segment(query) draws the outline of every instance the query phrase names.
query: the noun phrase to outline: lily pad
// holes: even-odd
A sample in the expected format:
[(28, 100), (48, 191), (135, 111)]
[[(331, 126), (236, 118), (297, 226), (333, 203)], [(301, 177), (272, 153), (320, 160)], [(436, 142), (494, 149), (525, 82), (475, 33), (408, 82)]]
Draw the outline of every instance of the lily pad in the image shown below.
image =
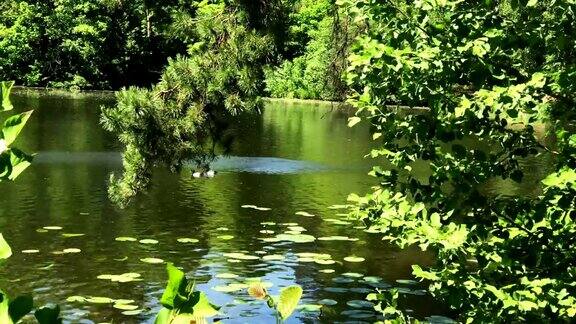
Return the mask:
[(260, 207), (253, 205), (243, 205), (240, 207), (244, 208), (257, 210), (262, 211), (268, 211), (272, 209), (270, 208), (264, 207)]
[(90, 297), (85, 300), (85, 301), (90, 303), (103, 304), (108, 304), (116, 302), (114, 301), (116, 300), (106, 297)]
[(220, 239), (225, 240), (230, 240), (234, 239), (234, 236), (230, 235), (222, 235), (217, 237)]
[(290, 231), (297, 232), (303, 232), (307, 231), (304, 227), (298, 226), (288, 226), (288, 228)]
[(138, 306), (129, 304), (121, 304), (115, 303), (113, 306), (114, 308), (122, 310), (129, 311), (138, 309)]
[(100, 275), (96, 278), (103, 280), (109, 280), (113, 282), (120, 282), (124, 283), (125, 282), (139, 281), (142, 279), (138, 279), (142, 276), (138, 273), (123, 273), (125, 274), (116, 275), (106, 274)]
[(345, 257), (344, 260), (345, 261), (353, 263), (357, 263), (365, 261), (365, 259), (361, 257), (355, 256), (347, 256), (349, 257)]
[(326, 237), (319, 237), (318, 240), (325, 241), (357, 241), (360, 239), (356, 238), (352, 238), (345, 236), (328, 236)]
[(25, 254), (33, 254), (38, 253), (41, 251), (39, 250), (34, 249), (30, 249), (28, 250), (22, 250), (21, 252)]
[(56, 226), (46, 226), (44, 227), (43, 228), (43, 229), (48, 230), (54, 230), (54, 231), (58, 230), (62, 230), (63, 228), (64, 227)]
[(87, 298), (82, 296), (71, 296), (66, 299), (67, 302), (86, 302)]
[(132, 237), (119, 237), (115, 238), (116, 241), (125, 242), (133, 242), (137, 241), (137, 239)]
[(370, 302), (365, 300), (351, 300), (347, 302), (347, 305), (354, 308), (368, 308), (372, 309), (374, 306), (375, 305)]
[(344, 273), (341, 275), (348, 277), (355, 278), (359, 278), (364, 277), (364, 275), (359, 273), (349, 272), (345, 273)]
[(164, 260), (157, 258), (142, 258), (144, 259), (140, 259), (140, 261), (145, 263), (152, 264), (159, 264), (164, 263)]
[(64, 253), (80, 253), (81, 251), (81, 249), (75, 248), (68, 248), (61, 251)]
[(128, 316), (133, 316), (141, 314), (144, 311), (140, 309), (136, 309), (136, 310), (123, 311), (122, 314)]
[(139, 243), (144, 244), (158, 244), (159, 242), (158, 240), (152, 239), (141, 239), (139, 242)]
[(329, 306), (333, 306), (337, 304), (338, 302), (332, 299), (323, 299), (317, 302), (319, 303), (317, 304)]
[(190, 238), (179, 238), (178, 237), (177, 242), (182, 243), (198, 243), (199, 241), (198, 239)]
[(307, 217), (315, 217), (315, 215), (304, 211), (299, 211), (295, 213), (297, 215)]
[(80, 237), (86, 235), (82, 233), (64, 233), (61, 235), (65, 238), (67, 238)]
[(239, 276), (235, 274), (231, 273), (221, 273), (216, 275), (216, 278), (225, 279), (231, 279), (238, 278)]
[(138, 315), (142, 313), (142, 310), (140, 309), (136, 309), (134, 310), (126, 311), (122, 312), (122, 315), (131, 316)]
[(346, 288), (336, 287), (328, 287), (324, 288), (324, 290), (329, 292), (336, 293), (345, 293), (349, 291), (350, 290)]
[(337, 283), (353, 283), (355, 280), (351, 278), (343, 277), (334, 277), (336, 278), (332, 278), (332, 282), (333, 281)]
[(329, 274), (333, 273), (336, 271), (333, 269), (322, 269), (320, 270), (319, 271), (319, 272)]
[(278, 234), (276, 238), (282, 241), (290, 241), (296, 243), (308, 243), (313, 242), (317, 239), (314, 236), (305, 234)]

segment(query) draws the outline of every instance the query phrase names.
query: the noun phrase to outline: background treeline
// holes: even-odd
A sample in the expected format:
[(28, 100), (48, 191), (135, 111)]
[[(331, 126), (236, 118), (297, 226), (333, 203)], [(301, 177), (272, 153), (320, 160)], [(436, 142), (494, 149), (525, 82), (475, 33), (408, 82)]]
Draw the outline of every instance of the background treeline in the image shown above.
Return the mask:
[[(7, 0), (0, 3), (0, 78), (4, 80), (15, 80), (18, 85), (83, 89), (117, 89), (129, 85), (149, 86), (159, 80), (169, 58), (181, 54), (186, 54), (189, 47), (198, 42), (191, 30), (195, 28), (198, 8), (217, 1), (171, 0), (139, 0), (133, 1), (109, 0)], [(352, 31), (346, 13), (337, 7), (333, 0), (287, 0), (281, 2), (283, 17), (271, 18), (276, 22), (271, 32), (277, 35), (274, 56), (267, 59), (265, 94), (277, 97), (336, 100), (344, 98), (347, 89), (342, 78)], [(268, 0), (268, 6), (276, 2)]]

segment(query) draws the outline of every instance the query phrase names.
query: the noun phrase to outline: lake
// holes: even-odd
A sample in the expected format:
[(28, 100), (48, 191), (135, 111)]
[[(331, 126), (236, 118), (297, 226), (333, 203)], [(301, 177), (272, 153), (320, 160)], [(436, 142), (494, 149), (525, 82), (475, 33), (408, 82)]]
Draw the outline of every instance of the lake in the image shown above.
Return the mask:
[[(153, 322), (166, 281), (165, 261), (182, 267), (215, 304), (222, 306), (218, 319), (228, 323), (274, 323), (274, 316), (264, 303), (250, 299), (243, 284), (252, 280), (264, 281), (273, 295), (282, 288), (296, 283), (305, 289), (301, 307), (287, 322), (371, 322), (378, 318), (365, 296), (376, 288), (399, 287), (405, 305), (421, 318), (446, 313), (410, 279), (411, 263), (431, 263), (431, 256), (414, 249), (401, 251), (382, 242), (380, 235), (366, 232), (361, 224), (347, 218), (338, 205), (344, 204), (349, 193), (366, 193), (377, 181), (367, 175), (373, 162), (363, 157), (372, 148), (368, 127), (346, 127), (350, 111), (327, 105), (318, 105), (270, 103), (262, 114), (240, 115), (234, 126), (237, 136), (230, 155), (215, 161), (216, 178), (195, 180), (189, 167), (178, 175), (161, 168), (155, 169), (151, 188), (122, 209), (110, 202), (107, 191), (110, 174), (121, 172), (121, 148), (116, 138), (102, 130), (99, 124), (99, 106), (113, 104), (114, 98), (108, 95), (69, 97), (44, 94), (17, 94), (12, 97), (17, 110), (34, 109), (34, 113), (16, 145), (25, 151), (37, 153), (34, 163), (16, 182), (0, 184), (0, 229), (15, 253), (0, 270), (0, 285), (11, 295), (33, 293), (36, 305), (58, 303), (66, 321), (77, 323), (130, 323)], [(495, 190), (525, 194), (538, 193), (534, 186), (522, 187), (501, 180), (490, 186)], [(112, 301), (129, 300), (138, 310), (117, 309)], [(545, 171), (535, 163), (531, 177), (535, 183)], [(278, 234), (287, 234), (295, 240), (278, 239)]]

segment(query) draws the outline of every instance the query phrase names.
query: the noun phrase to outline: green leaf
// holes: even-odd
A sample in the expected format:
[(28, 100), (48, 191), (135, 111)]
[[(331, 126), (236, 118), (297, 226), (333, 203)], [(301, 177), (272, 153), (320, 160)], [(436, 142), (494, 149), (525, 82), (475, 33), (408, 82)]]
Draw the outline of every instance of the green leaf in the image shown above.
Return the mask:
[(165, 308), (171, 309), (178, 308), (182, 303), (186, 301), (186, 288), (188, 284), (187, 280), (184, 273), (173, 265), (172, 263), (168, 263), (166, 267), (168, 274), (168, 281), (167, 286), (161, 298), (161, 303)]
[(9, 299), (7, 295), (2, 291), (0, 289), (0, 323), (12, 324), (13, 323), (10, 316), (9, 311)]
[(4, 238), (1, 232), (0, 235), (0, 260), (9, 258), (12, 254), (12, 251), (10, 247)]
[(361, 120), (361, 118), (356, 116), (349, 118), (348, 121), (348, 127), (352, 127), (359, 123)]
[(10, 162), (12, 167), (10, 175), (8, 177), (9, 180), (13, 181), (26, 169), (30, 166), (33, 159), (33, 157), (17, 149), (14, 148), (10, 150)]
[(51, 307), (49, 306), (45, 306), (37, 310), (34, 314), (39, 323), (40, 324), (61, 324), (63, 319), (59, 318), (60, 312), (60, 306), (56, 305)]
[(1, 110), (3, 111), (13, 110), (13, 105), (11, 104), (10, 99), (9, 100), (11, 90), (14, 84), (14, 82), (9, 82), (3, 81), (5, 82), (0, 82), (0, 90)]
[(11, 318), (13, 322), (17, 323), (20, 319), (29, 313), (33, 308), (33, 298), (28, 295), (20, 296), (13, 300), (9, 304), (9, 313)]
[(166, 308), (162, 308), (158, 313), (155, 319), (155, 324), (167, 324), (171, 322), (172, 315), (172, 311), (171, 310)]
[(219, 308), (211, 303), (210, 302), (207, 296), (204, 292), (193, 292), (198, 295), (198, 299), (192, 309), (192, 314), (196, 317), (203, 317), (201, 318), (212, 317), (218, 315)]
[(284, 320), (288, 318), (292, 314), (296, 308), (301, 298), (303, 291), (300, 286), (295, 285), (293, 286), (287, 287), (281, 290), (277, 307), (279, 313)]
[(9, 117), (5, 122), (2, 130), (3, 136), (7, 146), (9, 146), (14, 142), (21, 131), (27, 122), (31, 115), (33, 111), (29, 111)]

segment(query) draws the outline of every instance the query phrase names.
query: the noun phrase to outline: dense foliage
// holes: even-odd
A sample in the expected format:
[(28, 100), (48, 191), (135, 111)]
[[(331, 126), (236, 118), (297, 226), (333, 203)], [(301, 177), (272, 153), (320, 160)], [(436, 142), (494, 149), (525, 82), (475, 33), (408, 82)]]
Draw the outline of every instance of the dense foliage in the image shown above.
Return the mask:
[(266, 71), (266, 87), (272, 97), (287, 98), (337, 100), (344, 100), (347, 91), (344, 76), (347, 65), (346, 59), (351, 41), (356, 30), (349, 18), (349, 14), (345, 8), (339, 8), (333, 0), (312, 1), (308, 0), (301, 0), (295, 2), (294, 9), (290, 16), (288, 47), (294, 57), (283, 60), (280, 66), (271, 66)]
[(181, 41), (171, 35), (170, 26), (174, 15), (181, 12), (194, 11), (193, 2), (174, 0), (164, 1), (148, 0), (126, 1), (102, 0), (95, 1), (79, 0), (8, 0), (0, 2), (0, 55), (3, 59), (0, 63), (0, 79), (13, 79), (19, 84), (30, 86), (66, 87), (103, 89), (114, 88), (129, 84), (146, 85), (157, 79), (168, 57), (184, 51), (184, 47)]
[[(190, 22), (183, 24), (191, 39), (187, 56), (171, 60), (162, 76), (161, 81), (150, 90), (133, 88), (118, 92), (118, 106), (103, 109), (103, 124), (106, 129), (119, 135), (120, 141), (127, 146), (124, 158), (125, 172), (122, 180), (115, 182), (111, 189), (112, 196), (122, 200), (133, 196), (148, 184), (151, 168), (156, 165), (164, 165), (176, 172), (185, 161), (192, 160), (202, 171), (207, 171), (210, 163), (216, 156), (218, 147), (226, 149), (228, 118), (243, 111), (260, 109), (263, 73), (262, 67), (276, 49), (275, 45), (276, 34), (268, 31), (269, 24), (255, 27), (250, 15), (258, 15), (261, 9), (248, 8), (241, 3), (216, 2), (212, 3), (204, 2), (200, 4), (195, 16), (181, 18)], [(268, 15), (275, 15), (277, 8), (268, 8)]]
[[(415, 245), (434, 251), (438, 257), (437, 264), (429, 269), (413, 266), (414, 275), (430, 283), (430, 292), (451, 307), (466, 322), (547, 322), (570, 321), (576, 314), (576, 255), (573, 248), (576, 236), (576, 135), (574, 128), (576, 69), (576, 2), (568, 0), (526, 1), (472, 1), (428, 0), (404, 1), (348, 0), (341, 3), (354, 9), (355, 19), (368, 28), (366, 34), (358, 38), (350, 59), (350, 82), (356, 91), (354, 103), (373, 129), (373, 137), (381, 146), (371, 152), (372, 157), (390, 161), (393, 168), (375, 167), (372, 173), (382, 184), (366, 197), (350, 196), (355, 205), (353, 213), (384, 234), (384, 238), (401, 246)], [(546, 156), (554, 163), (550, 173), (542, 182), (541, 194), (536, 197), (494, 196), (482, 190), (482, 185), (496, 177), (518, 183), (525, 179), (522, 163), (527, 159)], [(430, 107), (428, 111), (419, 113), (400, 108), (396, 104)], [(429, 165), (428, 176), (418, 176), (412, 170), (416, 164)], [(380, 306), (385, 314), (405, 320), (384, 303)], [(360, 117), (350, 119), (351, 124), (359, 123)], [(383, 299), (382, 294), (370, 298)]]

